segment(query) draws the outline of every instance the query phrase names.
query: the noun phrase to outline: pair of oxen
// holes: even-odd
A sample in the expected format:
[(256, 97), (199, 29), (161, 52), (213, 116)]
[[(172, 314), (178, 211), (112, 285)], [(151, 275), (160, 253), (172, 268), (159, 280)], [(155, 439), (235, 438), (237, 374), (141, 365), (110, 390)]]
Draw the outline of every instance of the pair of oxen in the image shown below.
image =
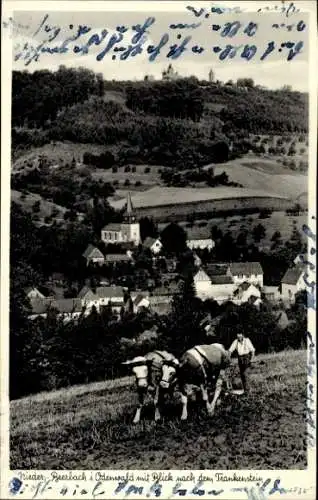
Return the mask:
[[(156, 350), (148, 353), (144, 356), (139, 356), (123, 363), (131, 366), (136, 382), (138, 397), (138, 404), (133, 422), (137, 424), (140, 420), (142, 408), (144, 406), (146, 394), (152, 394), (155, 408), (155, 413), (154, 417), (156, 421), (161, 419), (160, 409), (167, 394), (172, 396), (177, 386), (181, 395), (182, 409), (181, 420), (188, 420), (188, 406), (189, 386), (193, 385), (201, 388), (202, 398), (206, 405), (208, 415), (213, 417), (223, 386), (229, 391), (231, 387), (227, 371), (231, 363), (231, 357), (222, 344), (214, 343), (212, 344), (196, 346), (186, 351), (179, 361), (174, 355), (165, 351)], [(213, 399), (209, 402), (208, 389), (210, 384), (213, 384), (215, 389)]]

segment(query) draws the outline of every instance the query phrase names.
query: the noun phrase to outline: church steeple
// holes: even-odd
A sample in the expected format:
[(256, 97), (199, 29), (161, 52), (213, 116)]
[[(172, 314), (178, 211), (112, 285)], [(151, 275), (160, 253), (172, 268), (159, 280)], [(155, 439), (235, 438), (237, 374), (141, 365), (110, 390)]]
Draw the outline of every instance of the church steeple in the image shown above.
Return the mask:
[(129, 191), (127, 195), (127, 199), (126, 208), (124, 214), (124, 218), (125, 222), (131, 223), (135, 222), (136, 218), (134, 212), (134, 210), (131, 198), (131, 194)]

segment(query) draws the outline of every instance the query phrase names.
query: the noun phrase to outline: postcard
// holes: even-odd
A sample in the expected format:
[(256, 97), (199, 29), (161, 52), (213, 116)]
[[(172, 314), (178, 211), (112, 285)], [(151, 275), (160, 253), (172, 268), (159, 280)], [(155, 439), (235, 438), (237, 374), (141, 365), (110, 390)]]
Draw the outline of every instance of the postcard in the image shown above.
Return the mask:
[(1, 23), (2, 50), (1, 257), (1, 498), (42, 499), (204, 498), (225, 500), (315, 499), (316, 493), (316, 249), (317, 92), (317, 18), (315, 1), (120, 1), (5, 1)]

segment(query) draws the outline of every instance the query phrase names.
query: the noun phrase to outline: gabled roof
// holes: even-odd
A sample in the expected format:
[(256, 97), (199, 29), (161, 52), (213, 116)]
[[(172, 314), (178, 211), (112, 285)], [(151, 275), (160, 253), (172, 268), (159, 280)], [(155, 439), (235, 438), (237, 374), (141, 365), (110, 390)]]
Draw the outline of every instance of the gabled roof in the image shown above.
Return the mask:
[(121, 223), (109, 223), (103, 227), (102, 231), (113, 231), (120, 232), (121, 230)]
[(203, 269), (199, 269), (199, 271), (195, 274), (194, 279), (195, 277), (195, 281), (211, 281), (210, 277), (209, 276)]
[(60, 299), (55, 301), (57, 305), (57, 308), (59, 312), (64, 313), (81, 312), (82, 310), (82, 304), (80, 299), (76, 298), (70, 298), (66, 299)]
[(220, 275), (218, 276), (214, 276), (211, 278), (212, 284), (213, 285), (229, 284), (233, 284), (233, 278), (230, 276), (224, 275)]
[(87, 248), (83, 254), (83, 257), (88, 258), (104, 258), (104, 256), (100, 250), (96, 247), (91, 244), (89, 244)]
[(284, 283), (292, 285), (296, 285), (301, 277), (304, 271), (304, 267), (302, 266), (296, 266), (288, 269), (282, 279), (282, 283)]
[(235, 263), (231, 263), (230, 266), (230, 270), (232, 274), (236, 276), (241, 274), (246, 275), (252, 275), (250, 274), (258, 275), (263, 274), (263, 270), (260, 263), (258, 262), (237, 262)]
[(144, 300), (148, 301), (148, 298), (143, 295), (139, 294), (140, 295), (137, 295), (134, 301), (134, 304), (137, 306)]
[(213, 264), (208, 264), (205, 266), (207, 274), (213, 279), (215, 276), (219, 276), (228, 274), (229, 267), (229, 263), (211, 263)]
[(68, 299), (56, 299), (58, 300), (50, 299), (37, 299), (31, 300), (32, 314), (46, 314), (49, 308), (57, 310), (59, 313), (63, 313), (82, 312), (82, 304), (80, 299), (76, 298), (70, 298)]
[(152, 292), (152, 296), (169, 296), (174, 294), (178, 292), (179, 290), (179, 289), (178, 285), (173, 286), (173, 284), (172, 284), (168, 287), (163, 287), (165, 286), (155, 288)]
[(96, 294), (97, 298), (113, 298), (124, 297), (124, 292), (122, 287), (118, 286), (110, 286), (106, 287), (97, 287), (96, 290)]
[(85, 298), (88, 294), (94, 296), (94, 294), (91, 289), (87, 286), (84, 286), (80, 291), (78, 295), (78, 298), (81, 299)]
[(151, 248), (154, 243), (159, 240), (160, 242), (159, 238), (148, 237), (144, 240), (143, 245), (143, 246), (147, 248)]

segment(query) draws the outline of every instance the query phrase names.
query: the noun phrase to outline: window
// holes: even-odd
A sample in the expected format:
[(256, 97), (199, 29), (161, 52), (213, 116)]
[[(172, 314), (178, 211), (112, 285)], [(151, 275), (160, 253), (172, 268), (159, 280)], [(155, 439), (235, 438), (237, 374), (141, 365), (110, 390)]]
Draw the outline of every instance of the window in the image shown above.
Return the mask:
[(114, 239), (117, 240), (117, 233), (115, 231), (114, 235)]

